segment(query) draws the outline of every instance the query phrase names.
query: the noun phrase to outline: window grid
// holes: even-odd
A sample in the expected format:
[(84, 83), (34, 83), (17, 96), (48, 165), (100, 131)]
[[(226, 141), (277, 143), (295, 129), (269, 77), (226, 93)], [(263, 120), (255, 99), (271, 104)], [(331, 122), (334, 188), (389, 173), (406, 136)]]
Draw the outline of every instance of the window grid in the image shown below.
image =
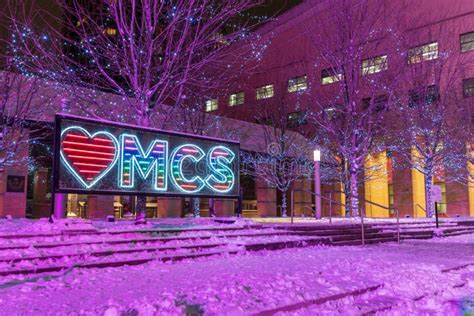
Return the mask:
[(362, 74), (365, 75), (373, 74), (381, 72), (387, 69), (388, 67), (388, 60), (387, 55), (381, 55), (383, 56), (379, 56), (372, 58), (367, 59), (362, 61)]
[(463, 79), (463, 93), (464, 97), (474, 97), (474, 78)]
[(206, 112), (209, 112), (214, 111), (218, 109), (218, 100), (216, 99), (210, 99), (212, 100), (207, 100), (205, 106), (206, 106), (205, 108)]
[(409, 91), (409, 103), (410, 107), (420, 106), (425, 105), (429, 105), (439, 100), (439, 91), (438, 86), (434, 85), (429, 86), (416, 89), (413, 89)]
[[(379, 95), (374, 97), (373, 104), (372, 104), (374, 112), (379, 112), (383, 111), (387, 108), (388, 100), (388, 96), (386, 95)], [(362, 99), (362, 105), (364, 109), (364, 110), (368, 109), (371, 104), (370, 103), (373, 99), (369, 97), (370, 98), (366, 98)]]
[(408, 63), (411, 64), (419, 63), (423, 61), (433, 60), (438, 58), (438, 44), (437, 42), (434, 42), (427, 44), (409, 49), (408, 54)]
[(288, 113), (287, 123), (288, 127), (296, 127), (304, 125), (307, 123), (306, 118), (306, 112), (302, 111), (295, 111), (297, 112), (292, 112)]
[(474, 32), (468, 32), (470, 33), (465, 33), (460, 35), (461, 52), (473, 51), (474, 49)]
[(329, 69), (323, 69), (321, 72), (321, 82), (323, 85), (335, 83), (336, 82), (342, 80), (342, 73), (332, 68), (327, 68)]
[(288, 81), (288, 92), (293, 92), (302, 91), (307, 89), (307, 76), (305, 75), (303, 76), (291, 78)]
[(257, 100), (265, 99), (270, 98), (274, 96), (274, 89), (273, 84), (270, 84), (256, 88), (256, 96)]
[(234, 106), (243, 104), (245, 100), (245, 96), (243, 91), (239, 91), (241, 92), (234, 93), (229, 96), (229, 106)]

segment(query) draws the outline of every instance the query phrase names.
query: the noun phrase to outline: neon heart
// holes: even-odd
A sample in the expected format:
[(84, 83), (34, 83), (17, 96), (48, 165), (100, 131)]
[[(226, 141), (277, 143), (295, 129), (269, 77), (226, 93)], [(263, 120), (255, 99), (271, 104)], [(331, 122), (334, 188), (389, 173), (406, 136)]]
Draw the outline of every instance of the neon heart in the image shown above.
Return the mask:
[(60, 155), (63, 163), (74, 176), (85, 188), (90, 189), (112, 169), (118, 160), (119, 154), (119, 147), (117, 139), (111, 134), (105, 131), (101, 131), (91, 134), (85, 129), (79, 126), (72, 126), (63, 130), (61, 134), (61, 146)]

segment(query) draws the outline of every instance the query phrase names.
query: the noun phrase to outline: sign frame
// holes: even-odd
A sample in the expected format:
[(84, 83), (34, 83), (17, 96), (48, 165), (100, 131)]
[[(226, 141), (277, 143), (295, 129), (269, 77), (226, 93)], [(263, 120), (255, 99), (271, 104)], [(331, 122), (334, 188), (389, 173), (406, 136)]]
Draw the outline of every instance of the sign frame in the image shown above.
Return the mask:
[[(205, 198), (240, 199), (240, 142), (212, 137), (162, 130), (154, 128), (142, 127), (130, 124), (115, 122), (107, 120), (99, 120), (60, 113), (55, 114), (54, 129), (53, 158), (52, 177), (52, 197), (54, 206), (54, 197), (55, 193), (66, 193), (96, 195), (120, 195), (143, 196), (171, 197), (196, 198), (194, 197)], [(61, 128), (61, 122), (63, 119), (76, 121), (80, 123), (99, 124), (103, 126), (127, 129), (144, 132), (177, 137), (183, 137), (191, 140), (206, 141), (237, 146), (238, 151), (235, 154), (236, 166), (235, 181), (234, 185), (236, 189), (237, 194), (199, 194), (187, 193), (165, 192), (148, 192), (117, 190), (103, 190), (72, 188), (60, 188), (59, 183), (60, 177), (59, 173), (61, 160), (60, 154)]]

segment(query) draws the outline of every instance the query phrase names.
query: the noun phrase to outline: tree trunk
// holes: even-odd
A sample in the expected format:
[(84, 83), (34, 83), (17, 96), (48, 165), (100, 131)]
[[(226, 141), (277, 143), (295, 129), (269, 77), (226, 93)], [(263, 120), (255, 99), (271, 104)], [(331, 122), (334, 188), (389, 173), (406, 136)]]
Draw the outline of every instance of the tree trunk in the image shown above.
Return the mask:
[(146, 196), (137, 196), (136, 211), (136, 217), (135, 224), (145, 224), (146, 222)]
[[(146, 222), (146, 196), (137, 196), (136, 213), (136, 217), (135, 224), (145, 224)], [(148, 127), (149, 127), (150, 123), (149, 118), (145, 111), (145, 113), (140, 116), (138, 120), (139, 126)], [(138, 186), (140, 191), (144, 190), (144, 185), (141, 181)]]
[(347, 207), (345, 207), (345, 215), (346, 217), (350, 217), (351, 214), (350, 209), (350, 181), (345, 180), (343, 184), (344, 198), (344, 202)]
[(215, 209), (214, 206), (214, 198), (209, 198), (209, 217), (216, 217)]
[(193, 214), (195, 218), (199, 218), (200, 216), (200, 199), (196, 197), (197, 198), (192, 198), (193, 210)]
[(359, 215), (359, 203), (358, 188), (358, 184), (357, 173), (354, 167), (351, 167), (350, 172), (350, 207), (352, 216), (355, 217)]
[(429, 218), (433, 217), (435, 212), (434, 207), (434, 203), (432, 197), (432, 193), (433, 183), (432, 185), (433, 180), (433, 176), (431, 172), (427, 172), (425, 176), (425, 202), (426, 216)]
[(287, 202), (286, 191), (282, 191), (282, 206), (281, 211), (282, 209), (281, 213), (282, 212), (281, 216), (283, 217), (287, 217)]

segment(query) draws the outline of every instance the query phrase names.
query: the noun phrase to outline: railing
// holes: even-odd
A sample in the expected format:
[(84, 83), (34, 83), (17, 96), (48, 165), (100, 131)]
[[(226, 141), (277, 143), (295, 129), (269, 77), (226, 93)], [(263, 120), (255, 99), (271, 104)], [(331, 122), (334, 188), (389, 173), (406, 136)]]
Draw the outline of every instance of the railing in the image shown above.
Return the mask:
[(389, 211), (393, 209), (396, 213), (397, 225), (397, 243), (400, 243), (400, 226), (399, 215), (399, 211), (397, 208), (393, 207), (387, 207), (383, 205), (361, 198), (359, 198), (359, 201), (373, 205)]
[[(294, 211), (294, 192), (302, 192), (309, 193), (314, 196), (319, 196), (320, 198), (329, 202), (329, 220), (332, 224), (332, 203), (348, 208), (348, 205), (332, 199), (332, 194), (333, 192), (329, 192), (330, 198), (326, 197), (321, 194), (318, 194), (310, 190), (300, 189), (293, 189), (291, 192), (291, 222), (293, 225)], [(393, 209), (396, 213), (397, 223), (397, 243), (400, 243), (400, 229), (399, 210), (396, 208), (391, 208), (359, 197), (359, 201), (373, 205), (389, 211)], [(362, 245), (365, 245), (364, 222), (364, 216), (362, 212), (361, 208), (359, 208), (359, 213), (361, 220), (361, 235)], [(342, 193), (337, 191), (333, 191), (336, 193)]]

